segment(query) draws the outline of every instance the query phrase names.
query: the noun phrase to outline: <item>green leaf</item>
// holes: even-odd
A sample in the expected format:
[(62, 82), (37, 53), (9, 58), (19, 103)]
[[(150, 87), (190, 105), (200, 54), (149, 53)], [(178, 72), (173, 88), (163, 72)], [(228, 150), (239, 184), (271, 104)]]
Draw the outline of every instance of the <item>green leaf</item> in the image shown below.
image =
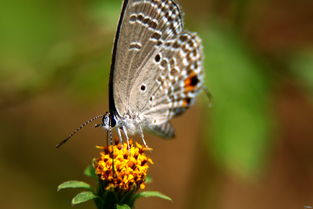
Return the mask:
[(95, 170), (93, 166), (94, 165), (90, 165), (84, 170), (84, 174), (89, 177), (97, 177), (96, 172), (95, 174)]
[(205, 127), (207, 139), (212, 139), (206, 141), (208, 149), (213, 153), (215, 158), (218, 163), (233, 171), (244, 176), (254, 175), (263, 165), (269, 143), (269, 133), (271, 122), (269, 115), (269, 79), (265, 72), (268, 72), (265, 65), (257, 59), (257, 58), (237, 33), (230, 29), (229, 30), (213, 27), (212, 30), (208, 31), (201, 35), (204, 44), (206, 85), (210, 90), (214, 98), (213, 107), (209, 110), (211, 122), (210, 127)]
[(72, 200), (72, 204), (74, 205), (82, 203), (93, 199), (98, 198), (97, 196), (90, 191), (83, 191), (85, 192), (78, 193)]
[(141, 197), (146, 197), (144, 198), (151, 197), (156, 197), (167, 200), (171, 201), (173, 200), (169, 197), (157, 191), (145, 191), (140, 193), (139, 193), (135, 195), (135, 199), (137, 199)]
[(122, 205), (118, 205), (117, 204), (116, 209), (131, 209), (131, 207), (126, 204)]
[(147, 176), (145, 180), (146, 185), (147, 184), (150, 184), (152, 181), (152, 177), (151, 176)]
[(89, 184), (85, 183), (86, 182), (71, 180), (73, 181), (68, 181), (63, 183), (58, 186), (57, 191), (59, 191), (63, 189), (72, 188), (78, 188), (89, 189), (91, 188)]

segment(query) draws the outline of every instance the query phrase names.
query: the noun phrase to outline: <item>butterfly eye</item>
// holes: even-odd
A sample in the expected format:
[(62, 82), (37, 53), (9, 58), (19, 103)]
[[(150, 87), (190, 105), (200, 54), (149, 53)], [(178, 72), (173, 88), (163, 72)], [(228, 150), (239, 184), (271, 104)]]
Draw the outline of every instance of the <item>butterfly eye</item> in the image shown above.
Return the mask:
[(110, 126), (113, 127), (117, 126), (116, 125), (116, 121), (114, 116), (112, 114)]

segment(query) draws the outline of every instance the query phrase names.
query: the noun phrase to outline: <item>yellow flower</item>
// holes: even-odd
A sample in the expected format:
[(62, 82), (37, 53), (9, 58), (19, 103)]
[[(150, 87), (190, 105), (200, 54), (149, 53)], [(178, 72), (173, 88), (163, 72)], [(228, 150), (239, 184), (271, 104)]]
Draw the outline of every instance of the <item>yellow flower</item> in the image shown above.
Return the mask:
[(141, 145), (137, 143), (130, 141), (129, 146), (125, 143), (116, 145), (111, 145), (106, 147), (100, 146), (96, 146), (103, 151), (100, 153), (100, 157), (95, 160), (94, 165), (96, 173), (102, 181), (103, 180), (106, 184), (106, 190), (115, 189), (120, 189), (126, 191), (139, 188), (144, 190), (145, 186), (145, 180), (148, 172), (149, 164), (153, 164), (153, 161), (144, 153), (148, 150), (152, 150), (150, 148), (146, 148)]

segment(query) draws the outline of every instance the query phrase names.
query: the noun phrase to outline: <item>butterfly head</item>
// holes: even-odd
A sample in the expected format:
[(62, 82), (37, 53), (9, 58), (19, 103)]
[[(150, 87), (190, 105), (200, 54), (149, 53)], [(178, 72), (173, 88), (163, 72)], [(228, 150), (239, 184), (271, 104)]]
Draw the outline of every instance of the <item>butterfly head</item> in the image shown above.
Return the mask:
[(109, 112), (108, 112), (103, 116), (102, 120), (102, 124), (101, 125), (104, 129), (108, 130), (116, 126), (116, 120), (114, 114), (113, 114)]

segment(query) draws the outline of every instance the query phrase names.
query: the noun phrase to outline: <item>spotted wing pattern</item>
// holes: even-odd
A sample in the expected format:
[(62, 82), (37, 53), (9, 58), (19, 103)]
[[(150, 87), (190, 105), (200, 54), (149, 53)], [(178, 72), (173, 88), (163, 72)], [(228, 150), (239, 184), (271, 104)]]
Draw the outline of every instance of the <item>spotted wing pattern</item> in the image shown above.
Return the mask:
[[(134, 104), (130, 102), (131, 100), (130, 95), (134, 85), (138, 77), (138, 74), (142, 75), (143, 70), (149, 61), (161, 48), (167, 40), (172, 40), (183, 31), (183, 25), (180, 8), (174, 0), (124, 0), (124, 8), (122, 12), (119, 28), (115, 45), (115, 50), (113, 68), (111, 76), (113, 79), (111, 86), (116, 110), (122, 116), (129, 112), (136, 112), (144, 104)], [(155, 71), (150, 73), (145, 76), (153, 77), (159, 72)], [(140, 103), (147, 102), (138, 98), (135, 100)], [(149, 83), (146, 88), (149, 88), (153, 84)]]
[(172, 118), (185, 112), (194, 101), (195, 97), (201, 89), (203, 81), (202, 56), (201, 41), (199, 37), (194, 33), (183, 31), (183, 23), (179, 6), (174, 0), (125, 0), (126, 7), (122, 13), (120, 24), (119, 37), (116, 41), (116, 50), (113, 74), (113, 93), (116, 110), (121, 117), (127, 117), (131, 119), (134, 124), (138, 124), (144, 128), (149, 129), (162, 136), (166, 137), (170, 137), (174, 136), (174, 130), (168, 121)]
[(153, 92), (149, 92), (150, 97), (147, 104), (140, 112), (149, 120), (148, 124), (153, 124), (153, 126), (162, 125), (175, 116), (179, 115), (186, 111), (194, 101), (196, 96), (202, 88), (203, 79), (202, 56), (201, 41), (196, 34), (188, 32), (183, 32), (174, 39), (169, 40), (162, 46), (162, 50), (154, 57), (154, 62), (157, 63), (157, 69), (160, 73), (156, 78), (155, 86), (152, 88)]

